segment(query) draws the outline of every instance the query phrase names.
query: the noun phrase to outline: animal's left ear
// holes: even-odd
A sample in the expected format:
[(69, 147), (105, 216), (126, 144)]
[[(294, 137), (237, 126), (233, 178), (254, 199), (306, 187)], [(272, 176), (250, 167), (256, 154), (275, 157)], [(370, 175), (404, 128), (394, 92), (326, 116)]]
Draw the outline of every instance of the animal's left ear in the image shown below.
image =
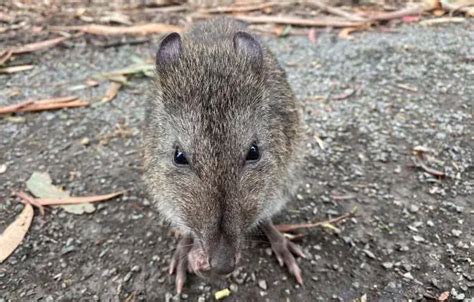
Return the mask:
[(253, 63), (257, 67), (261, 67), (263, 60), (263, 54), (262, 49), (260, 44), (253, 36), (248, 33), (244, 32), (237, 32), (234, 36), (233, 41), (234, 45), (234, 49), (241, 55), (242, 55)]
[(181, 53), (182, 48), (181, 44), (181, 36), (177, 33), (171, 33), (162, 39), (158, 50), (156, 56), (156, 64), (158, 69), (162, 69), (176, 61), (179, 57)]

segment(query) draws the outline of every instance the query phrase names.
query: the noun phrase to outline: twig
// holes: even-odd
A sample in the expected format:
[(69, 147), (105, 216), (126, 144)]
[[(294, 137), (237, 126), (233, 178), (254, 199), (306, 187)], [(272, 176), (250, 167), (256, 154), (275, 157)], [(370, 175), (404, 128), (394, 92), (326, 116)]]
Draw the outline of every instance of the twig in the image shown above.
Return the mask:
[(416, 158), (413, 159), (413, 160), (416, 167), (420, 167), (421, 168), (426, 172), (435, 176), (440, 177), (444, 177), (445, 175), (445, 173), (443, 172), (427, 166), (423, 161)]
[(359, 22), (362, 21), (368, 21), (366, 18), (350, 13), (338, 8), (329, 5), (316, 0), (311, 0), (313, 1), (308, 2), (308, 4), (313, 5), (323, 10), (335, 15), (343, 17), (351, 21)]
[(211, 14), (220, 13), (225, 13), (246, 12), (255, 11), (260, 10), (271, 7), (276, 6), (290, 5), (291, 4), (296, 3), (299, 1), (294, 1), (284, 2), (280, 1), (278, 2), (270, 2), (251, 5), (238, 5), (212, 8), (200, 10), (197, 12), (202, 13), (207, 13)]
[(42, 204), (38, 203), (34, 198), (25, 193), (20, 191), (21, 192), (14, 192), (15, 195), (20, 198), (22, 202), (26, 204), (30, 204), (38, 208), (40, 212), (40, 213), (43, 217), (45, 214), (44, 208)]
[(244, 15), (239, 14), (233, 16), (234, 18), (245, 22), (257, 24), (266, 23), (270, 23), (290, 25), (298, 26), (317, 27), (355, 27), (364, 24), (363, 22), (359, 22), (347, 21), (343, 19), (339, 18), (334, 18), (326, 17), (328, 18), (309, 19), (305, 19), (289, 16), (254, 16)]
[(73, 96), (64, 97), (56, 98), (34, 101), (29, 100), (21, 103), (4, 107), (0, 107), (0, 114), (4, 114), (22, 112), (29, 112), (49, 110), (53, 110), (57, 109), (79, 107), (88, 106), (89, 103), (81, 100), (77, 100), (77, 97)]
[(352, 211), (338, 217), (324, 221), (314, 223), (292, 224), (284, 224), (276, 225), (275, 227), (281, 232), (288, 232), (293, 231), (299, 229), (308, 228), (312, 228), (329, 224), (336, 224), (340, 222), (345, 219), (353, 217), (355, 214), (355, 210)]
[(383, 13), (379, 15), (375, 16), (369, 18), (369, 20), (374, 21), (387, 21), (395, 19), (399, 19), (407, 16), (416, 15), (420, 15), (426, 10), (422, 7), (416, 7), (412, 8), (409, 8), (396, 11), (393, 12)]

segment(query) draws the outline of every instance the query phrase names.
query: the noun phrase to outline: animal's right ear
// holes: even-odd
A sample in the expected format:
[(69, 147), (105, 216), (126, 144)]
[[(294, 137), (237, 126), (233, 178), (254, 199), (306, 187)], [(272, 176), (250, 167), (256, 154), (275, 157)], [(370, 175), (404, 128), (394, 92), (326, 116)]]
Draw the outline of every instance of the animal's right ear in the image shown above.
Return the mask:
[(164, 68), (174, 62), (178, 59), (181, 53), (182, 46), (181, 39), (180, 35), (175, 32), (169, 34), (165, 37), (164, 37), (160, 43), (159, 48), (156, 55), (156, 62), (157, 68)]

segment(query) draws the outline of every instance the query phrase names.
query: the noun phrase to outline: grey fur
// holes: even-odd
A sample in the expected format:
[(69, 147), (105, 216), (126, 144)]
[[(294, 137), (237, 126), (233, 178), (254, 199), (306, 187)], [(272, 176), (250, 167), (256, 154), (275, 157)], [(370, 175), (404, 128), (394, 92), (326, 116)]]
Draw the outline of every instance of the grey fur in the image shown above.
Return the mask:
[[(286, 75), (268, 49), (252, 34), (254, 41), (261, 45), (262, 59), (258, 60), (252, 49), (240, 51), (234, 38), (238, 32), (248, 32), (242, 24), (225, 18), (220, 18), (194, 25), (188, 32), (182, 35), (178, 59), (164, 64), (157, 63), (157, 75), (153, 97), (147, 104), (146, 117), (144, 128), (144, 179), (153, 202), (164, 217), (185, 233), (189, 233), (203, 245), (204, 250), (211, 254), (220, 240), (227, 239), (233, 250), (238, 251), (244, 233), (281, 210), (288, 199), (299, 160), (302, 133), (296, 101), (286, 79)], [(254, 140), (258, 143), (262, 158), (256, 163), (245, 164), (246, 153)], [(185, 152), (191, 165), (179, 168), (172, 162), (176, 144)]]

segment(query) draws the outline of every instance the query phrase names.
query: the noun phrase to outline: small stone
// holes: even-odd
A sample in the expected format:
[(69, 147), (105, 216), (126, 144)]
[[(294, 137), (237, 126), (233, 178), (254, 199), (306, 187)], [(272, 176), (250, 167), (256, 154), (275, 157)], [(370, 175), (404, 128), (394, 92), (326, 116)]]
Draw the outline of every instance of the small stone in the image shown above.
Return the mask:
[(0, 164), (0, 174), (2, 174), (6, 172), (7, 170), (7, 166), (6, 164), (2, 164), (1, 166)]
[(434, 224), (432, 220), (428, 220), (426, 223), (428, 226), (433, 227), (434, 227)]
[(382, 266), (386, 269), (392, 269), (394, 265), (393, 262), (385, 262), (381, 264), (383, 265)]
[(170, 302), (172, 300), (173, 296), (171, 293), (167, 292), (165, 294), (165, 302)]
[(409, 211), (413, 213), (418, 212), (419, 208), (419, 206), (413, 204), (409, 206)]
[(131, 278), (132, 276), (132, 272), (128, 272), (123, 279), (124, 282), (128, 282)]
[(463, 231), (454, 229), (450, 232), (454, 235), (452, 236), (459, 237), (460, 237), (462, 233), (462, 232)]
[(411, 273), (409, 272), (406, 273), (402, 275), (402, 276), (407, 279), (413, 280), (413, 277)]
[(265, 249), (265, 253), (267, 256), (271, 256), (272, 254), (272, 249), (271, 248), (267, 248)]
[(131, 271), (134, 272), (139, 272), (140, 270), (140, 266), (136, 265), (132, 267)]
[(419, 242), (424, 242), (425, 240), (424, 238), (418, 235), (414, 235), (416, 236), (413, 236), (414, 241)]
[(376, 258), (374, 254), (369, 250), (365, 249), (364, 252), (369, 258), (374, 259)]
[(238, 291), (238, 285), (234, 283), (232, 283), (229, 287), (232, 292), (237, 293)]
[(261, 289), (266, 290), (267, 290), (267, 282), (264, 280), (259, 280), (258, 283), (258, 285)]
[(303, 196), (301, 194), (297, 194), (296, 197), (298, 200), (303, 200)]
[(184, 293), (182, 295), (181, 293), (181, 298), (184, 299), (188, 299), (189, 295), (188, 297), (188, 294)]
[(206, 301), (204, 296), (199, 296), (198, 300), (196, 301), (201, 302), (205, 302)]
[(88, 146), (90, 143), (90, 139), (87, 137), (83, 137), (85, 138), (81, 139), (80, 144), (85, 145), (83, 146)]

